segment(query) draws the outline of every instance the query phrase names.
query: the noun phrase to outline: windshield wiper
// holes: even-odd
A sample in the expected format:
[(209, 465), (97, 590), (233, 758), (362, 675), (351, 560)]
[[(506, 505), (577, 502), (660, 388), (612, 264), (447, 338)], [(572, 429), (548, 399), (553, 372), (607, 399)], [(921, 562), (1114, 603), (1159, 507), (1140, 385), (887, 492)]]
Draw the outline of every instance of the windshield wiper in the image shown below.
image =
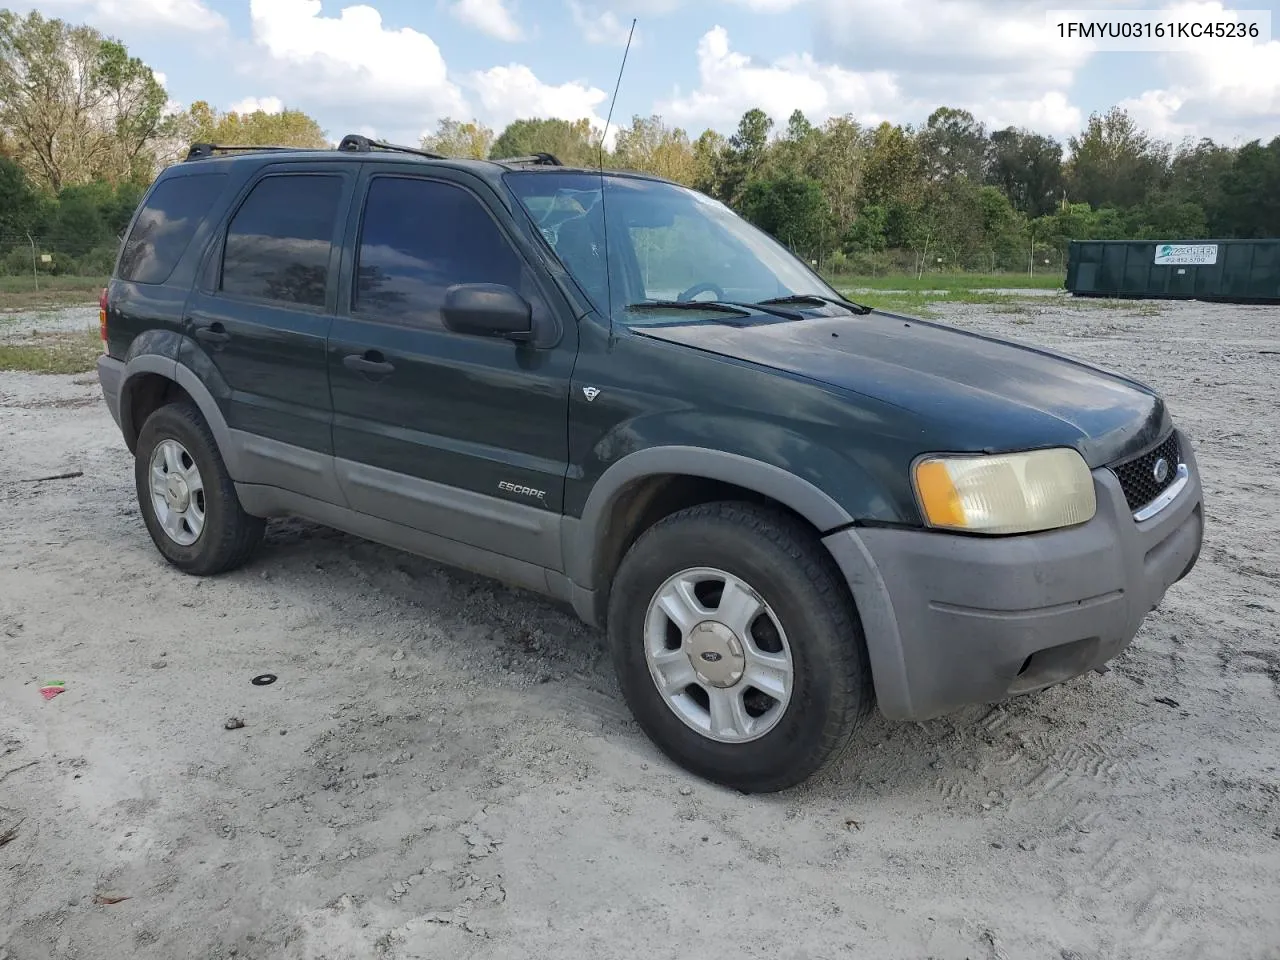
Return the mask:
[(696, 301), (654, 300), (634, 303), (627, 305), (626, 310), (661, 310), (665, 309), (688, 310), (697, 310), (730, 313), (740, 316), (747, 317), (752, 315), (752, 310), (747, 307), (720, 301)]
[(778, 309), (771, 309), (768, 303), (745, 303), (721, 300), (683, 301), (662, 300), (660, 301), (646, 301), (629, 305), (626, 309), (683, 309), (692, 310), (696, 309), (732, 312), (745, 317), (760, 313), (764, 313), (790, 320), (803, 320), (804, 316), (793, 311)]
[(863, 315), (871, 313), (873, 308), (840, 298), (838, 299), (816, 294), (797, 294), (760, 301), (758, 305), (787, 304), (829, 304), (843, 307), (855, 313)]

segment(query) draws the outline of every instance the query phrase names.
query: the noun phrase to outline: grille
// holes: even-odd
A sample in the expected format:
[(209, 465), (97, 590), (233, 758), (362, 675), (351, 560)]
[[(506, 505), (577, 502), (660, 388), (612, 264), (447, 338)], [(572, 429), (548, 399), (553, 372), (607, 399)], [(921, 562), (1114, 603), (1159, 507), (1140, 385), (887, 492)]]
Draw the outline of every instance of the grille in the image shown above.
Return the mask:
[[(1138, 510), (1154, 500), (1175, 481), (1176, 468), (1180, 462), (1180, 448), (1177, 434), (1172, 432), (1167, 439), (1150, 451), (1136, 458), (1112, 468), (1119, 480), (1130, 510)], [(1170, 468), (1166, 479), (1162, 483), (1156, 480), (1153, 472), (1155, 463), (1162, 458), (1166, 460)]]

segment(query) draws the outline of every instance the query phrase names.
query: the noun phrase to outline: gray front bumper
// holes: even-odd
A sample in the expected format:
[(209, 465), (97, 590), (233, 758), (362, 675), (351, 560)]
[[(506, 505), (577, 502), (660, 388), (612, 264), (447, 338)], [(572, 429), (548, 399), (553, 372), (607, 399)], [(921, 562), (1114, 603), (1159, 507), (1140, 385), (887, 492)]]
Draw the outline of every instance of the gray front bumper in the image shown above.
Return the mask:
[(1094, 472), (1098, 506), (1094, 519), (1076, 528), (1033, 535), (992, 538), (886, 528), (860, 528), (833, 534), (824, 540), (850, 582), (866, 634), (880, 710), (891, 719), (928, 719), (967, 704), (992, 702), (1059, 683), (1105, 663), (1128, 647), (1148, 613), (1160, 603), (1168, 588), (1187, 574), (1198, 558), (1203, 536), (1203, 505), (1198, 469), (1188, 441), (1182, 446), (1190, 477), (1178, 497), (1158, 514), (1142, 523), (1134, 520), (1115, 475), (1103, 468)]
[(106, 403), (110, 412), (118, 426), (121, 422), (120, 411), (120, 392), (125, 370), (125, 364), (121, 361), (103, 354), (97, 361), (97, 370), (100, 383)]

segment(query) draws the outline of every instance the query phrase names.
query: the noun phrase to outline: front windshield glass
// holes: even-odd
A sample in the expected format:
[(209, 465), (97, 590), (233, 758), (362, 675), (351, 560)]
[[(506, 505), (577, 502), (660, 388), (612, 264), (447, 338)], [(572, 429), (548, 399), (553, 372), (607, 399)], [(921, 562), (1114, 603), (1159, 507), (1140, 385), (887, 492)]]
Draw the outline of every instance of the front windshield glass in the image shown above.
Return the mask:
[[(725, 320), (725, 310), (676, 308), (668, 310), (642, 306), (666, 301), (756, 303), (767, 299), (807, 294), (834, 298), (840, 296), (784, 247), (721, 204), (693, 190), (663, 182), (608, 174), (601, 176), (579, 172), (528, 172), (508, 173), (507, 182), (568, 271), (597, 306), (617, 321), (635, 326), (682, 321)], [(608, 280), (606, 276), (604, 228), (608, 224)]]

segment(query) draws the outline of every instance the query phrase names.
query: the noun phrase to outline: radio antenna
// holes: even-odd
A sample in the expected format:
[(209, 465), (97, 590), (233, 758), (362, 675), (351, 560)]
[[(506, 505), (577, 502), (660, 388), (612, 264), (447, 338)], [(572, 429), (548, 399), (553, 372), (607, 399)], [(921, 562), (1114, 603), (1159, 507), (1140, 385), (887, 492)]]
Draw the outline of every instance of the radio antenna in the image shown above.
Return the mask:
[(612, 317), (613, 309), (611, 269), (609, 255), (609, 230), (607, 220), (607, 210), (604, 169), (604, 148), (626, 65), (636, 26), (637, 20), (633, 18), (604, 129), (598, 142), (598, 165), (601, 189), (600, 198), (603, 234), (603, 250), (606, 275), (606, 294), (608, 299), (607, 308), (611, 333), (613, 328)]

